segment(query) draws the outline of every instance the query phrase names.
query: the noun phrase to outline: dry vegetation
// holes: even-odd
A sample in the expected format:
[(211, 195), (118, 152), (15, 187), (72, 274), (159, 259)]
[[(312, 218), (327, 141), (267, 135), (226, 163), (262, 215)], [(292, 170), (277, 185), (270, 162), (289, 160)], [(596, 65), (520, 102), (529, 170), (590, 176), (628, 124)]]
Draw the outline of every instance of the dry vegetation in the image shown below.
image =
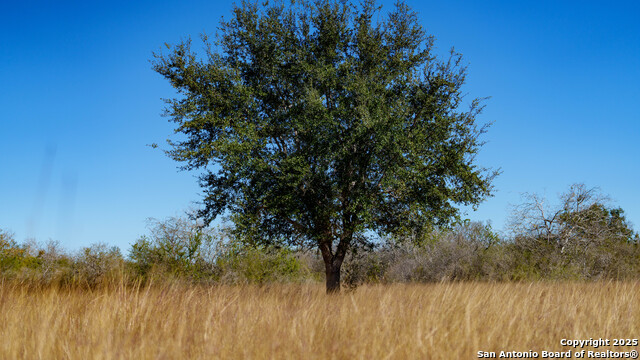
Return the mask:
[(562, 339), (639, 337), (640, 332), (640, 282), (544, 283), (458, 283), (365, 285), (338, 295), (326, 296), (320, 284), (275, 284), (263, 286), (203, 286), (179, 284), (142, 286), (113, 285), (92, 290), (52, 286), (38, 287), (4, 281), (0, 285), (0, 359), (114, 359), (250, 358), (333, 359), (360, 358), (364, 359), (405, 358), (440, 359), (476, 358), (478, 350), (494, 351), (507, 350), (518, 351), (569, 350), (558, 343)]
[[(16, 242), (12, 233), (0, 229), (0, 359), (231, 359), (238, 358), (317, 359), (476, 359), (479, 351), (566, 351), (571, 349), (560, 344), (561, 339), (636, 338), (640, 335), (640, 239), (625, 218), (622, 210), (606, 206), (592, 191), (577, 185), (564, 197), (561, 206), (549, 209), (535, 196), (516, 211), (512, 236), (503, 237), (492, 231), (489, 225), (465, 223), (406, 238), (390, 238), (366, 251), (353, 252), (342, 267), (344, 292), (329, 296), (325, 294), (323, 262), (318, 253), (307, 249), (253, 245), (223, 230), (204, 229), (182, 218), (152, 222), (149, 235), (139, 238), (124, 257), (118, 248), (97, 244), (70, 255), (54, 243)], [(638, 350), (637, 346), (615, 350)]]

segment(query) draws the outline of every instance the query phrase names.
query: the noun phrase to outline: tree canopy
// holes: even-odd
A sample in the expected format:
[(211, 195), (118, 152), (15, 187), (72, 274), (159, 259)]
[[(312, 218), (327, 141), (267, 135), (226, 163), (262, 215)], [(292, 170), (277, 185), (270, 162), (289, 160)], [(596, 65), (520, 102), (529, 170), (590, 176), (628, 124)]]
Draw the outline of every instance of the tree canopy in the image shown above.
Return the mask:
[(167, 47), (169, 52), (154, 55), (153, 69), (170, 81), (180, 96), (167, 101), (166, 115), (176, 123), (177, 138), (169, 140), (168, 154), (187, 170), (203, 169), (200, 181), (204, 192), (203, 207), (198, 214), (208, 223), (227, 211), (235, 225), (235, 231), (250, 241), (310, 245), (319, 248), (326, 266), (328, 292), (340, 290), (340, 267), (347, 251), (361, 243), (367, 234), (396, 234), (446, 225), (460, 213), (456, 205), (475, 205), (491, 194), (491, 181), (496, 173), (476, 166), (474, 157), (482, 145), (479, 137), (487, 127), (475, 124), (483, 105), (479, 99), (466, 101), (461, 90), (467, 73), (461, 55), (452, 50), (443, 61), (434, 54), (434, 38), (421, 27), (416, 13), (401, 1), (387, 13), (372, 0), (356, 4), (346, 1), (302, 1), (269, 3), (244, 2), (234, 7), (231, 19), (221, 21), (214, 41), (203, 35), (204, 53), (198, 54), (191, 48), (191, 39)]

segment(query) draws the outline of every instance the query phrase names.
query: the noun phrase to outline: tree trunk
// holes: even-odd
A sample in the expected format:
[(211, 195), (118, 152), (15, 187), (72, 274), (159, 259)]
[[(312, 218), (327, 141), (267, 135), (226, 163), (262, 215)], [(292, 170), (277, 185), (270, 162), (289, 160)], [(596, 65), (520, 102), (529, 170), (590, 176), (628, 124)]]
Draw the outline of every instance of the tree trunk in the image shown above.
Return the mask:
[(325, 263), (326, 273), (326, 294), (335, 294), (340, 292), (341, 283), (340, 282), (340, 275), (341, 261), (336, 264), (332, 263)]
[(332, 250), (332, 244), (333, 240), (330, 233), (327, 230), (327, 235), (318, 242), (319, 248), (323, 258), (325, 266), (326, 282), (326, 290), (327, 294), (332, 294), (339, 293), (341, 284), (340, 281), (340, 270), (352, 237), (352, 231), (348, 235), (341, 238), (334, 253)]

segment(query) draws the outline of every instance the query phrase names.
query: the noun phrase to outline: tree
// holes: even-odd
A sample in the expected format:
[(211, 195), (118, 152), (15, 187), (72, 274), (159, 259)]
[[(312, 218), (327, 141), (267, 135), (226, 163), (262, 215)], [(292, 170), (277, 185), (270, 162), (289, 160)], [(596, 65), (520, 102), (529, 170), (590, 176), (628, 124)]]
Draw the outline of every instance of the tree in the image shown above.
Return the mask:
[(569, 247), (582, 247), (602, 241), (612, 241), (624, 243), (634, 243), (638, 242), (638, 237), (625, 217), (623, 209), (619, 208), (613, 208), (607, 205), (610, 201), (608, 196), (602, 194), (598, 188), (588, 188), (583, 184), (573, 184), (568, 191), (560, 196), (561, 204), (553, 209), (545, 204), (546, 200), (537, 194), (524, 194), (525, 202), (515, 208), (510, 220), (512, 231), (516, 236), (521, 235), (540, 240), (556, 246), (564, 252)]
[(212, 273), (212, 267), (216, 244), (213, 232), (208, 229), (203, 229), (197, 222), (193, 222), (183, 218), (171, 217), (161, 221), (152, 218), (148, 219), (149, 235), (140, 237), (132, 246), (129, 256), (133, 263), (136, 271), (140, 274), (146, 276), (155, 268), (174, 275), (180, 275), (198, 278)]
[(300, 1), (270, 5), (244, 1), (234, 8), (230, 21), (222, 20), (215, 42), (202, 35), (206, 56), (199, 57), (191, 48), (191, 39), (167, 46), (169, 54), (154, 54), (153, 69), (168, 79), (182, 97), (169, 100), (166, 113), (177, 125), (175, 132), (185, 136), (169, 142), (168, 156), (183, 163), (182, 170), (203, 169), (200, 182), (204, 190), (204, 206), (198, 214), (208, 223), (226, 211), (234, 223), (236, 233), (253, 242), (317, 246), (325, 262), (327, 292), (340, 291), (340, 267), (348, 250), (366, 242), (370, 234), (397, 234), (403, 231), (420, 231), (432, 226), (445, 226), (458, 215), (457, 204), (476, 205), (490, 194), (494, 173), (474, 165), (474, 156), (482, 145), (478, 138), (487, 128), (474, 122), (483, 107), (479, 98), (471, 101), (467, 110), (461, 110), (466, 70), (460, 54), (452, 50), (447, 60), (439, 60), (433, 53), (434, 38), (426, 34), (413, 11), (401, 1), (379, 22), (383, 15), (374, 0), (364, 0), (359, 6), (346, 1)]
[(516, 207), (510, 221), (515, 246), (525, 254), (532, 257), (534, 263), (543, 264), (546, 269), (550, 263), (554, 268), (578, 271), (581, 276), (588, 278), (603, 276), (617, 277), (633, 271), (636, 267), (638, 256), (637, 246), (640, 238), (626, 219), (622, 208), (611, 207), (609, 197), (601, 193), (598, 188), (588, 188), (583, 184), (573, 184), (568, 191), (560, 196), (561, 203), (554, 207), (545, 205), (546, 201), (543, 197), (533, 194), (525, 194), (525, 202)]

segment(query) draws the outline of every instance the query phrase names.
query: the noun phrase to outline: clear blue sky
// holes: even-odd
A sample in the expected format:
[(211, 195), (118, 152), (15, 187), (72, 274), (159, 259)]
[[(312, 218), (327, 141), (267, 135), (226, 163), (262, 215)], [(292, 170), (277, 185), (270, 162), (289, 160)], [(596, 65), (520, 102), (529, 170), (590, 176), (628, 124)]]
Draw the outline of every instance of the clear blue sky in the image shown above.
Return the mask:
[[(160, 115), (164, 106), (161, 99), (176, 95), (167, 82), (151, 70), (150, 58), (165, 42), (174, 43), (191, 34), (195, 40), (201, 32), (214, 33), (221, 16), (230, 16), (231, 3), (211, 1), (2, 1), (0, 2), (0, 228), (15, 232), (18, 242), (34, 236), (38, 241), (57, 240), (70, 251), (99, 241), (118, 246), (126, 253), (133, 241), (146, 232), (145, 218), (180, 215), (201, 198), (194, 174), (177, 171), (177, 164), (147, 144), (162, 143), (172, 131), (172, 124)], [(640, 167), (638, 143), (640, 122), (640, 1), (426, 1), (408, 0), (427, 30), (437, 38), (436, 44), (443, 53), (454, 45), (469, 64), (468, 97), (492, 96), (479, 120), (495, 123), (483, 139), (488, 141), (477, 160), (483, 166), (503, 169), (503, 174), (495, 180), (496, 195), (467, 216), (474, 220), (491, 220), (495, 228), (502, 229), (511, 204), (519, 203), (521, 192), (538, 192), (553, 198), (576, 181), (599, 187), (624, 209), (637, 230), (640, 225)], [(393, 1), (382, 2), (388, 9)]]

